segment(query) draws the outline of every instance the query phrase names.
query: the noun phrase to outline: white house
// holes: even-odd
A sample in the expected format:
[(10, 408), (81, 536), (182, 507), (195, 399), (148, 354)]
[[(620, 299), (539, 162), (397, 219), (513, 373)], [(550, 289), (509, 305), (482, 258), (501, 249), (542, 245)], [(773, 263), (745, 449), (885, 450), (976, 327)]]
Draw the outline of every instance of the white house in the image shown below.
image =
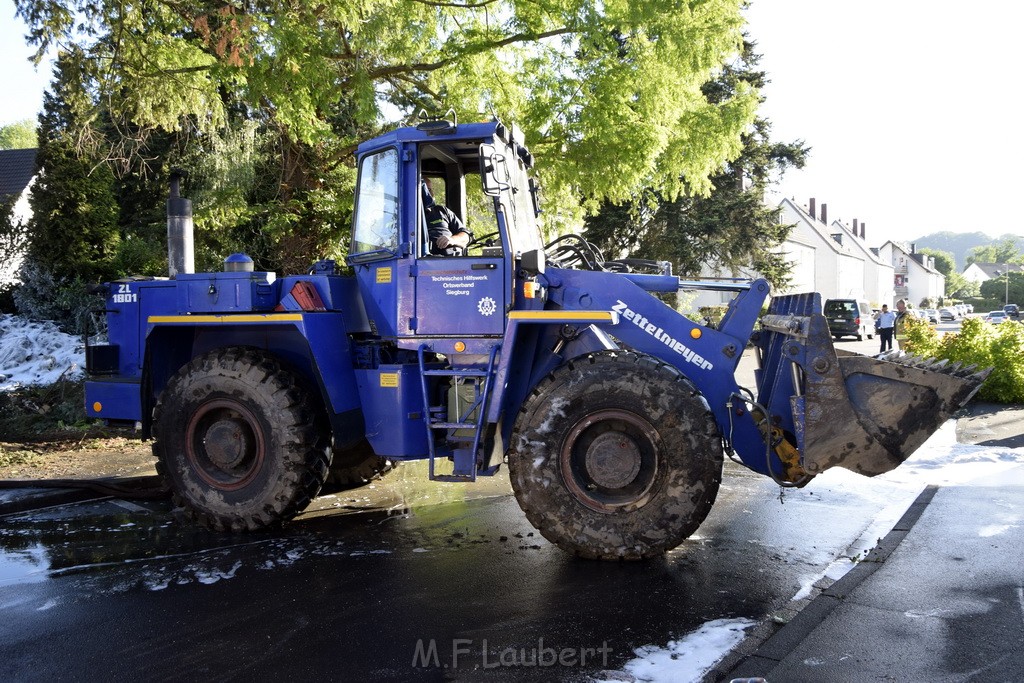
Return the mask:
[(879, 256), (877, 250), (866, 246), (866, 225), (854, 219), (852, 227), (837, 221), (832, 222), (832, 233), (840, 231), (846, 232), (844, 239), (852, 249), (862, 257), (864, 265), (863, 269), (864, 279), (863, 283), (865, 299), (877, 307), (884, 303), (889, 304), (895, 301), (894, 282), (894, 267)]
[[(895, 301), (895, 268), (890, 259), (871, 248), (864, 242), (866, 231), (856, 220), (852, 228), (838, 221), (828, 224), (826, 205), (817, 206), (813, 198), (807, 206), (801, 206), (788, 197), (780, 202), (780, 222), (794, 225), (786, 241), (779, 246), (779, 250), (791, 264), (790, 283), (784, 291), (775, 290), (775, 294), (819, 292), (823, 302), (830, 298), (860, 298), (879, 306), (883, 303), (893, 305)], [(690, 295), (682, 304), (683, 309), (694, 310), (703, 306), (716, 306), (728, 303), (735, 294), (728, 292), (699, 292)], [(726, 273), (712, 264), (706, 264), (700, 277), (710, 279), (725, 277), (751, 278), (759, 276), (751, 271)]]
[(920, 306), (922, 301), (929, 298), (940, 302), (945, 292), (945, 277), (934, 266), (934, 258), (916, 251), (916, 245), (887, 241), (879, 248), (879, 255), (882, 260), (892, 264), (894, 268), (894, 294), (897, 299), (904, 299), (915, 306)]
[(976, 262), (966, 267), (962, 274), (968, 280), (979, 284), (988, 280), (999, 277), (1006, 272), (1024, 272), (1024, 266), (1016, 264), (998, 263), (978, 263)]
[[(36, 149), (18, 149), (14, 150), (0, 150), (0, 202), (5, 204), (13, 197), (17, 197), (11, 211), (11, 220), (16, 223), (25, 223), (30, 216), (29, 199), (35, 172)], [(0, 285), (12, 282), (23, 258), (16, 245), (7, 244), (0, 234)]]
[(810, 266), (803, 260), (805, 253), (803, 248), (791, 247), (788, 241), (783, 246), (787, 251), (791, 249), (800, 260), (794, 260), (794, 267), (804, 270), (803, 279), (807, 277), (807, 270), (813, 266), (813, 284), (810, 288), (791, 286), (790, 291), (816, 291), (820, 293), (823, 301), (830, 298), (867, 298), (865, 287), (865, 262), (861, 247), (853, 245), (854, 239), (841, 229), (830, 227), (827, 222), (827, 206), (822, 204), (820, 218), (816, 212), (815, 200), (811, 200), (807, 208), (799, 206), (791, 199), (785, 198), (780, 204), (783, 222), (795, 224), (790, 237), (795, 245), (811, 245), (814, 256)]

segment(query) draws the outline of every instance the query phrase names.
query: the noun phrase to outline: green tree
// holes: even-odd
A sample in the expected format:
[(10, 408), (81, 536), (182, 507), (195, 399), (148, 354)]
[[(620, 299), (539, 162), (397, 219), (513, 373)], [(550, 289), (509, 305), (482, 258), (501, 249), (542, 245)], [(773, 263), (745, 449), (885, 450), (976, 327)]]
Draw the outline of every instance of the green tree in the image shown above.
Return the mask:
[(967, 258), (967, 266), (976, 263), (1022, 263), (1024, 260), (1016, 244), (1015, 240), (1011, 237), (1007, 237), (993, 244), (971, 248)]
[(37, 144), (35, 123), (31, 119), (27, 119), (0, 127), (0, 150), (21, 149), (28, 149), (35, 148)]
[(920, 248), (919, 252), (934, 257), (935, 267), (945, 278), (945, 286), (944, 293), (946, 297), (965, 296), (961, 293), (967, 288), (968, 282), (957, 270), (955, 258), (953, 254), (947, 251), (929, 248)]
[[(606, 255), (671, 261), (682, 274), (697, 275), (704, 264), (714, 263), (735, 271), (758, 271), (778, 286), (785, 284), (790, 268), (777, 248), (786, 238), (791, 227), (780, 223), (780, 209), (764, 205), (763, 198), (768, 186), (790, 167), (802, 167), (809, 151), (801, 141), (783, 143), (771, 140), (769, 121), (759, 117), (742, 137), (743, 150), (711, 179), (713, 190), (707, 197), (691, 191), (675, 198), (652, 187), (639, 199), (617, 205), (607, 202), (598, 214), (586, 220), (585, 238), (599, 246)], [(718, 78), (704, 85), (705, 96), (712, 102), (727, 100), (742, 89), (761, 89), (766, 75), (756, 68), (760, 58), (753, 43), (746, 42), (741, 57), (724, 70)]]
[(551, 230), (572, 222), (604, 200), (625, 201), (649, 186), (670, 200), (685, 190), (694, 196), (712, 189), (711, 176), (742, 150), (741, 136), (753, 119), (758, 97), (748, 82), (738, 82), (730, 93), (712, 101), (702, 88), (741, 48), (742, 0), (561, 1), (497, 0), (464, 3), (417, 0), (256, 1), (242, 5), (201, 1), (122, 3), (86, 0), (15, 0), (17, 11), (30, 27), (29, 40), (43, 53), (51, 44), (76, 47), (79, 90), (91, 98), (94, 115), (80, 117), (77, 141), (100, 148), (109, 159), (125, 159), (136, 151), (97, 134), (100, 106), (119, 129), (179, 131), (212, 139), (231, 129), (234, 116), (257, 121), (276, 151), (277, 211), (264, 211), (260, 228), (274, 233), (272, 242), (304, 250), (332, 248), (338, 221), (350, 211), (353, 170), (348, 159), (358, 140), (381, 129), (386, 119), (451, 108), (465, 121), (493, 111), (524, 129), (545, 181)]
[(51, 92), (44, 95), (44, 107), (39, 119), (39, 148), (37, 159), (39, 170), (30, 200), (31, 213), (27, 259), (42, 271), (58, 277), (79, 277), (85, 280), (107, 278), (115, 274), (110, 264), (119, 240), (117, 221), (119, 209), (113, 193), (114, 177), (107, 166), (80, 154), (72, 139), (78, 118), (91, 107), (76, 92), (77, 83), (73, 79), (69, 82), (68, 56), (57, 61)]
[(1004, 302), (1008, 299), (1008, 303), (1024, 302), (1024, 273), (1011, 271), (1007, 274), (1001, 274), (997, 277), (982, 282), (980, 288), (981, 296), (987, 299)]

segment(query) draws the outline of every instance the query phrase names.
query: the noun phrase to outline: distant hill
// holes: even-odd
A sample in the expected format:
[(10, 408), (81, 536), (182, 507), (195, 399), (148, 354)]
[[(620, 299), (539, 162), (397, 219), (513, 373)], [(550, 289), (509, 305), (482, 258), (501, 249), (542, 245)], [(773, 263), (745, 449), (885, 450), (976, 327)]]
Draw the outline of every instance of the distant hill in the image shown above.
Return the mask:
[(1018, 249), (1024, 252), (1024, 237), (1019, 235), (1005, 234), (998, 238), (993, 238), (982, 232), (958, 233), (947, 231), (942, 231), (923, 236), (913, 241), (917, 248), (927, 248), (950, 252), (955, 256), (957, 272), (962, 272), (965, 267), (968, 254), (972, 248), (996, 243), (1010, 237), (1016, 241)]

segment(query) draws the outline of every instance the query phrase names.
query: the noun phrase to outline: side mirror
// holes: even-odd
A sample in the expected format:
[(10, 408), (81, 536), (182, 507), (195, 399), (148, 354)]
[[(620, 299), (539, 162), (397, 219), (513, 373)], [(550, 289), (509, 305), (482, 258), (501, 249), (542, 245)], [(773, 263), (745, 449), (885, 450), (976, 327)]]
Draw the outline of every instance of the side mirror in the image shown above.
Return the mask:
[(487, 195), (494, 197), (499, 196), (501, 192), (511, 188), (510, 177), (505, 156), (497, 152), (493, 145), (480, 145), (479, 159), (483, 192)]

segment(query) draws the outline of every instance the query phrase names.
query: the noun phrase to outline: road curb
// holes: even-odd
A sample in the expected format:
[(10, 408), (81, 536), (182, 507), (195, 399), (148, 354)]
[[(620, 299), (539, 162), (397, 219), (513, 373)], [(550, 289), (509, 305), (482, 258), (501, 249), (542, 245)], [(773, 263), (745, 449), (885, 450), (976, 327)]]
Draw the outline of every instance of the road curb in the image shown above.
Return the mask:
[(714, 669), (704, 679), (718, 681), (739, 678), (770, 678), (771, 671), (803, 642), (851, 594), (887, 560), (912, 529), (938, 491), (938, 486), (930, 485), (923, 490), (884, 538), (849, 572), (813, 599), (784, 626), (761, 643), (754, 652), (733, 663), (726, 671)]

